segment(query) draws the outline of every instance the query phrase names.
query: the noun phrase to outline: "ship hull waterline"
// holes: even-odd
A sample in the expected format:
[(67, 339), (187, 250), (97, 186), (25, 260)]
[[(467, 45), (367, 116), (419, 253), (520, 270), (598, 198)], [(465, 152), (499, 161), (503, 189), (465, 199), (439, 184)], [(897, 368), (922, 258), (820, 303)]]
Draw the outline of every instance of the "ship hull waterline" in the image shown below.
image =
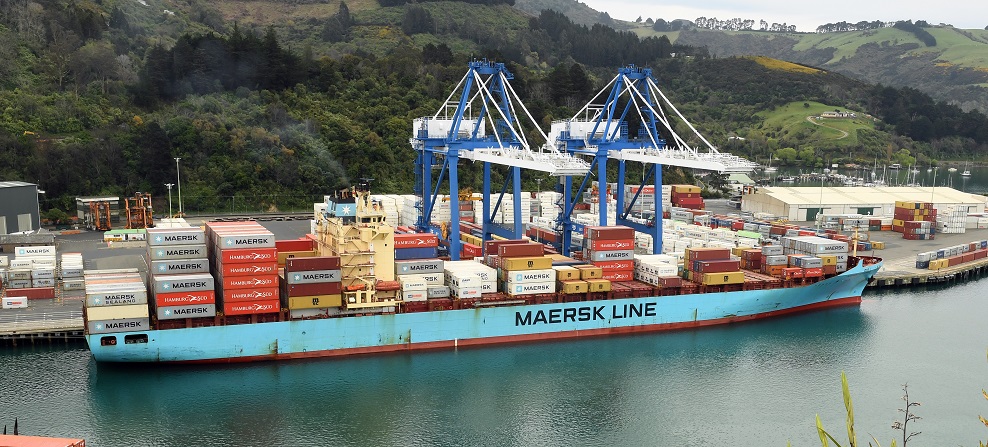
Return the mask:
[[(526, 342), (686, 329), (732, 323), (860, 303), (862, 291), (881, 264), (859, 265), (842, 274), (811, 285), (789, 288), (542, 304), (320, 319), (105, 334), (87, 334), (86, 338), (95, 359), (101, 362), (225, 363), (329, 357)], [(123, 343), (124, 336), (147, 334), (147, 343)], [(108, 336), (118, 337), (115, 345), (103, 345), (101, 341)]]

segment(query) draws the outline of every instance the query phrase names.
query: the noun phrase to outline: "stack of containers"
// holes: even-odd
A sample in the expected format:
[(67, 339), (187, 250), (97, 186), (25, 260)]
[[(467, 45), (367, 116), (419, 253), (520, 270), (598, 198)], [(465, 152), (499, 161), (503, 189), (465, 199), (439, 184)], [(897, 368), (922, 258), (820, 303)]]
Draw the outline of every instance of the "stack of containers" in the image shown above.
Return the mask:
[(82, 297), (85, 295), (85, 287), (83, 271), (83, 259), (81, 253), (61, 253), (59, 261), (59, 275), (62, 281), (63, 299)]
[(290, 310), (291, 318), (302, 318), (316, 314), (325, 314), (331, 309), (336, 309), (342, 306), (342, 286), (341, 259), (336, 256), (325, 256), (287, 259), (284, 270), (284, 275), (279, 278), (284, 305)]
[(147, 288), (140, 274), (135, 270), (103, 271), (86, 271), (84, 275), (85, 292), (86, 296), (84, 312), (88, 333), (93, 334), (150, 330), (149, 308), (147, 302)]
[(202, 229), (188, 227), (162, 228), (148, 228), (146, 257), (149, 265), (150, 287), (153, 296), (151, 302), (160, 328), (162, 321), (192, 318), (213, 318), (216, 314), (216, 304), (215, 283), (209, 269), (208, 253), (205, 234)]
[(935, 232), (933, 226), (937, 216), (937, 211), (930, 202), (907, 201), (896, 201), (895, 204), (892, 227), (892, 231), (902, 233), (904, 239), (915, 240), (920, 240), (933, 239)]
[(674, 207), (686, 208), (690, 209), (701, 210), (705, 209), (705, 205), (700, 193), (701, 191), (699, 187), (692, 185), (672, 185), (671, 190), (671, 205)]
[(823, 277), (823, 262), (822, 258), (802, 253), (788, 254), (788, 267), (791, 269), (799, 269), (800, 277), (809, 278)]
[[(448, 299), (450, 295), (449, 291), (443, 288), (445, 280), (444, 271), (444, 261), (433, 256), (420, 259), (404, 259), (395, 261), (395, 278), (401, 286), (400, 295), (409, 297), (408, 302), (417, 302), (426, 301), (430, 298), (437, 299)], [(430, 289), (433, 296), (429, 297)]]
[[(799, 236), (797, 237), (784, 237), (779, 241), (783, 248), (783, 253), (787, 255), (800, 254), (820, 259), (820, 267), (824, 276), (843, 272), (847, 270), (849, 247), (847, 242), (815, 236)], [(804, 261), (796, 260), (797, 264)]]
[[(449, 288), (456, 285), (459, 290), (459, 285), (463, 284), (462, 278), (475, 276), (480, 280), (481, 294), (497, 293), (497, 270), (479, 262), (467, 260), (469, 261), (449, 261), (444, 263), (444, 284)], [(429, 298), (442, 296), (432, 296), (442, 293), (442, 290), (435, 290), (430, 285), (429, 292)]]
[(590, 262), (601, 269), (602, 273), (601, 279), (612, 281), (629, 281), (633, 279), (635, 270), (634, 259), (635, 231), (629, 227), (619, 226), (609, 227), (592, 226), (584, 228), (584, 248), (583, 259)]
[(8, 295), (23, 297), (30, 299), (48, 299), (55, 298), (55, 246), (29, 246), (27, 247), (15, 247), (15, 258), (9, 261), (9, 268), (6, 272)]
[(641, 282), (655, 286), (664, 287), (679, 287), (681, 283), (677, 261), (675, 257), (663, 254), (655, 255), (636, 255), (634, 261), (634, 279)]
[[(492, 267), (498, 268), (503, 286), (502, 290), (508, 295), (517, 296), (556, 293), (557, 272), (552, 268), (552, 259), (544, 255), (544, 245), (523, 240), (507, 240), (505, 241), (492, 241), (485, 244), (485, 250), (489, 253), (488, 260), (493, 263)], [(496, 250), (496, 255), (491, 253)]]
[(554, 191), (544, 191), (538, 193), (536, 198), (540, 212), (537, 216), (554, 221), (560, 212), (560, 208), (559, 204), (562, 200), (562, 194)]
[(216, 292), (225, 316), (267, 314), (280, 313), (279, 284), (277, 272), (277, 262), (278, 258), (274, 234), (256, 222), (208, 222), (206, 228), (207, 246), (216, 283)]
[(788, 266), (788, 258), (785, 254), (784, 246), (779, 245), (766, 245), (761, 248), (761, 272), (774, 277), (781, 277), (784, 269)]
[(762, 249), (754, 248), (740, 249), (741, 267), (743, 269), (753, 271), (757, 271), (761, 270), (763, 255)]
[(955, 206), (949, 206), (937, 212), (936, 221), (936, 233), (954, 234), (965, 233), (967, 226), (967, 207)]
[(699, 283), (706, 286), (716, 286), (738, 284), (743, 283), (745, 279), (744, 274), (740, 269), (740, 260), (732, 259), (729, 248), (719, 248), (710, 247), (706, 248), (687, 248), (684, 266), (684, 279)]

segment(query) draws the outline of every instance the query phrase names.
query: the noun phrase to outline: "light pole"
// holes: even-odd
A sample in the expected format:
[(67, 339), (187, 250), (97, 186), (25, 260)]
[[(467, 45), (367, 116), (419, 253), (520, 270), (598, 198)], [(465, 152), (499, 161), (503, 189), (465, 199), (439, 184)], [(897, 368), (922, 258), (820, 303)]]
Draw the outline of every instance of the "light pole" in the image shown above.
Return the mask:
[(180, 169), (179, 165), (180, 157), (175, 157), (176, 164), (177, 184), (178, 188), (179, 210), (179, 214), (184, 217), (182, 201), (181, 190)]
[(171, 183), (166, 183), (165, 186), (166, 186), (168, 190), (169, 204), (169, 218), (173, 217), (172, 210), (172, 195), (171, 193), (173, 184)]
[(538, 186), (536, 200), (538, 204), (538, 209), (539, 217), (542, 217), (543, 215), (541, 203), (541, 182), (544, 180), (541, 178), (537, 178), (535, 179), (536, 181)]

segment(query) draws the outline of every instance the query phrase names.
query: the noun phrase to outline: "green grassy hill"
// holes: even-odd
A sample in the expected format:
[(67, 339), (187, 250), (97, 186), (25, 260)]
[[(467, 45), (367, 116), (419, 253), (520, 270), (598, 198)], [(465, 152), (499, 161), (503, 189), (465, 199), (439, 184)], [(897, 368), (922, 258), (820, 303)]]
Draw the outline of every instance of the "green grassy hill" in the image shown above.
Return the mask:
[(731, 32), (727, 31), (693, 30), (671, 33), (657, 33), (646, 27), (638, 27), (633, 30), (641, 36), (665, 35), (676, 43), (707, 48), (716, 56), (762, 55), (828, 69), (871, 83), (902, 87), (911, 87), (926, 93), (939, 100), (947, 101), (966, 110), (988, 110), (988, 30), (963, 30), (948, 26), (923, 28), (936, 39), (936, 46), (927, 46), (911, 33), (897, 28), (831, 33), (773, 33), (754, 31)]
[[(759, 128), (763, 132), (767, 132), (808, 144), (818, 145), (824, 143), (833, 147), (857, 147), (861, 143), (858, 136), (860, 130), (875, 130), (875, 120), (869, 115), (860, 111), (849, 110), (833, 106), (811, 101), (809, 102), (795, 102), (757, 114), (764, 119)], [(854, 118), (820, 118), (826, 112), (831, 112), (838, 110), (855, 114)]]

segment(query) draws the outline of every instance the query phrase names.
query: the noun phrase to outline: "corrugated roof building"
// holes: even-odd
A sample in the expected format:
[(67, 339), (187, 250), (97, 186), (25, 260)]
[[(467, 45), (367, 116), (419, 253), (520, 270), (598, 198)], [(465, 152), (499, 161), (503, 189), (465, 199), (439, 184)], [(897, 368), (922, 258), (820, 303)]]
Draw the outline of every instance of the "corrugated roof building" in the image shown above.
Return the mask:
[(36, 230), (40, 228), (40, 213), (38, 191), (37, 185), (18, 181), (0, 181), (0, 235)]
[(819, 213), (834, 214), (856, 214), (882, 216), (892, 216), (895, 201), (921, 201), (932, 202), (936, 208), (941, 209), (947, 206), (967, 206), (970, 212), (984, 212), (986, 205), (986, 196), (967, 193), (948, 187), (904, 187), (761, 187), (754, 194), (744, 195), (742, 203), (742, 211), (757, 213), (766, 213), (793, 221), (813, 221)]

